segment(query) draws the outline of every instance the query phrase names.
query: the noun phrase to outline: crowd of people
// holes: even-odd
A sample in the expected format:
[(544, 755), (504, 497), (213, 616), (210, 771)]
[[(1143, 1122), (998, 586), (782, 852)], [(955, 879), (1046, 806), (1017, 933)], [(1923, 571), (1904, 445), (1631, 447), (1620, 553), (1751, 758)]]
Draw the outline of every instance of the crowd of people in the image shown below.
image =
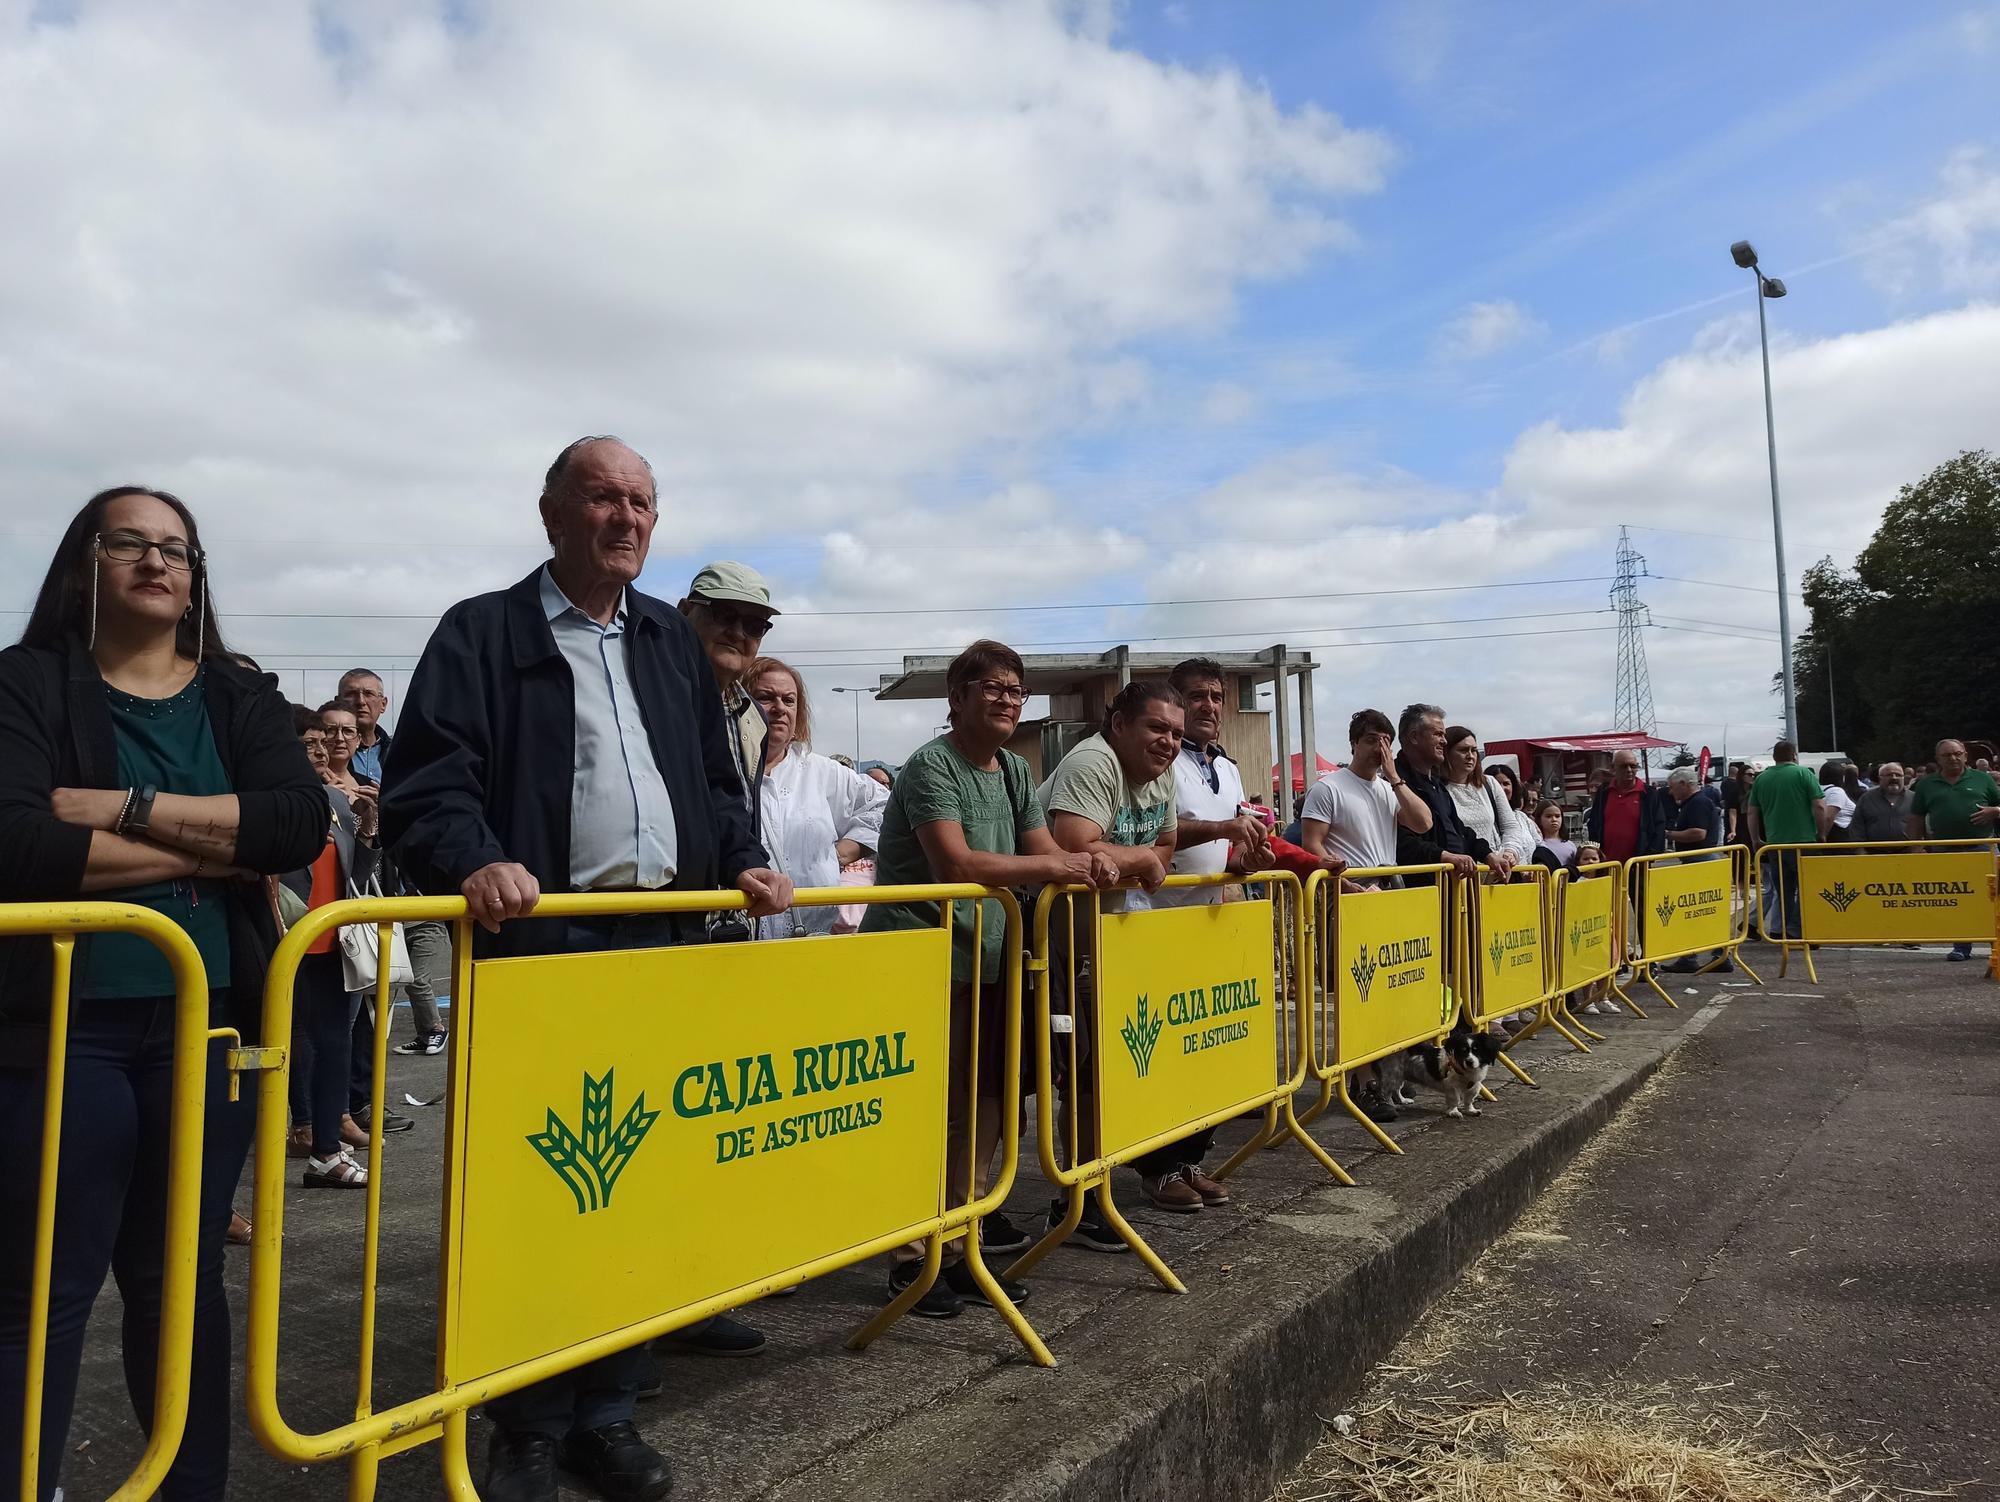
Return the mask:
[[(946, 883), (1095, 890), (1113, 910), (1224, 901), (1225, 883), (1168, 887), (1169, 876), (1327, 871), (1358, 888), (1398, 883), (1411, 865), (1503, 882), (1530, 862), (1587, 876), (1605, 861), (1670, 850), (1697, 859), (1733, 840), (1987, 836), (2000, 819), (2000, 788), (1951, 741), (1911, 790), (1897, 764), (1806, 772), (1782, 743), (1772, 770), (1710, 788), (1680, 767), (1658, 794), (1643, 784), (1636, 753), (1619, 751), (1575, 838), (1562, 809), (1431, 703), (1352, 716), (1349, 762), (1308, 789), (1295, 838), (1281, 836), (1220, 745), (1227, 676), (1200, 656), (1120, 689), (1094, 732), (1037, 779), (1010, 746), (1030, 692), (1026, 663), (1000, 641), (974, 641), (946, 671), (947, 728), (894, 771), (816, 753), (803, 677), (764, 648), (781, 617), (765, 579), (738, 561), (708, 564), (673, 605), (635, 588), (659, 514), (651, 466), (618, 439), (590, 436), (565, 447), (544, 474), (538, 508), (552, 557), (509, 588), (458, 602), (438, 621), (390, 734), (383, 675), (358, 666), (319, 707), (286, 704), (270, 678), (223, 643), (194, 516), (171, 494), (127, 487), (94, 496), (65, 531), (20, 644), (0, 654), (0, 838), (16, 856), (0, 879), (0, 902), (118, 895), (184, 928), (207, 968), (210, 1024), (259, 1038), (264, 974), (280, 934), (310, 910), (361, 892), (450, 894), (467, 901), (477, 957), (759, 941), (936, 926), (930, 903), (795, 903), (797, 888)], [(108, 1271), (123, 1294), (125, 1363), (134, 1409), (148, 1416), (159, 1317), (175, 987), (163, 959), (139, 939), (103, 933), (77, 941), (47, 1346), (39, 1495), (55, 1493), (92, 1304)], [(494, 1502), (551, 1502), (563, 1468), (619, 1501), (664, 1496), (671, 1469), (633, 1425), (634, 1403), (657, 1385), (656, 1352), (747, 1356), (768, 1342), (747, 1320), (721, 1317), (495, 1399), (484, 1495)], [(365, 1188), (360, 1146), (414, 1124), (393, 1111), (371, 1121), (377, 1028), (371, 971), (328, 933), (303, 958), (295, 984), (290, 1149), (309, 1188)], [(41, 939), (0, 941), (0, 1472), (18, 1472), (48, 1030), (49, 948)], [(229, 1100), (220, 1041), (208, 1047), (194, 1355), (186, 1432), (162, 1496), (219, 1500), (229, 1464), (230, 1337), (222, 1249), (249, 1232), (231, 1204), (249, 1147), (252, 1104)], [(1002, 913), (990, 901), (954, 903), (950, 995), (949, 1202), (983, 1193), (1023, 1082), (1002, 1077)], [(1152, 1151), (1131, 1166), (1150, 1204), (1189, 1216), (1229, 1203), (1231, 1191), (1205, 1171), (1212, 1131)], [(397, 1054), (438, 1054), (450, 1035), (435, 987), (451, 947), (444, 924), (405, 925), (410, 1032)], [(741, 910), (565, 919), (536, 913), (543, 892), (740, 891)], [(1079, 1024), (1092, 1005), (1089, 925), (1065, 924), (1062, 1012)], [(956, 1317), (977, 1289), (956, 1243), (915, 1313)], [(997, 1213), (979, 1222), (982, 1247), (998, 1255), (1027, 1248), (1032, 1232)], [(1068, 1240), (1084, 1250), (1124, 1252), (1123, 1240), (1088, 1208)], [(883, 1297), (905, 1294), (923, 1266), (921, 1244), (890, 1257)], [(1091, 1123), (1088, 1065), (1057, 1072)], [(1068, 1150), (1094, 1154), (1088, 1129)]]

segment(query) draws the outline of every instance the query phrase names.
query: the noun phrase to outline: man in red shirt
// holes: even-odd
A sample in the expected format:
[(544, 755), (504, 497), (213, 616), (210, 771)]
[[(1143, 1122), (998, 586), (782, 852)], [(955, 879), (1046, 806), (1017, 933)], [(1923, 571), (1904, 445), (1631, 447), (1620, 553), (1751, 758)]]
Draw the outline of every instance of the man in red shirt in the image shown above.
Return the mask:
[(1605, 860), (1621, 861), (1663, 851), (1664, 839), (1658, 806), (1650, 790), (1639, 779), (1639, 755), (1634, 749), (1614, 752), (1611, 782), (1599, 789), (1586, 818), (1590, 840), (1601, 846)]

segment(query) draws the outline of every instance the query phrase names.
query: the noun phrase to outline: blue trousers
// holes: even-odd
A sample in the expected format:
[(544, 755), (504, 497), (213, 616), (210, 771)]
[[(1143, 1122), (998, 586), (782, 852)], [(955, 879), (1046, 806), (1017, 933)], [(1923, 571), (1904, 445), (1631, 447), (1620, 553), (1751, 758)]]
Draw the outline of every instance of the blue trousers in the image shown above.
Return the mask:
[[(537, 1433), (556, 1439), (632, 1419), (638, 1390), (652, 1374), (651, 1360), (643, 1346), (635, 1346), (488, 1402), (485, 1413), (500, 1427), (514, 1433)], [(668, 947), (680, 941), (687, 920), (670, 915), (637, 915), (628, 917), (568, 921), (565, 948), (569, 953)]]
[[(115, 1277), (124, 1303), (123, 1354), (127, 1390), (142, 1427), (151, 1422), (162, 1298), (174, 1011), (172, 999), (77, 1000), (73, 1005), (65, 1085), (40, 1447), (39, 1496), (52, 1496), (67, 1443), (89, 1315), (108, 1270)], [(231, 1323), (221, 1274), (232, 1199), (247, 1155), (254, 1118), (253, 1099), (228, 1102), (223, 1043), (209, 1046), (189, 1410), (184, 1439), (159, 1495), (171, 1502), (219, 1502), (224, 1495), (230, 1451)], [(41, 1064), (0, 1067), (0, 1479), (10, 1496), (19, 1473), (33, 1245), (46, 1075)]]

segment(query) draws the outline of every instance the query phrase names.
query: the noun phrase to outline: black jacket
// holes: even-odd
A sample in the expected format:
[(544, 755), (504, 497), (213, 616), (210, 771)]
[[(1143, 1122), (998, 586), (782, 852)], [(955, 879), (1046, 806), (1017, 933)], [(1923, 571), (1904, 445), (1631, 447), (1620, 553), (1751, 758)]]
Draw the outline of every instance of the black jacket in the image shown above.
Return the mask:
[[(542, 610), (539, 569), (508, 589), (464, 600), (446, 612), (428, 643), (408, 689), (385, 768), (381, 808), (382, 836), (405, 878), (430, 894), (457, 895), (472, 872), (497, 861), (525, 865), (547, 893), (570, 891), (571, 798), (575, 769), (575, 703), (573, 678)], [(693, 627), (664, 601), (629, 590), (626, 647), (649, 741), (674, 812), (677, 853), (674, 889), (714, 890), (769, 861), (752, 834), (750, 810), (728, 746), (721, 696)], [(483, 956), (545, 953), (559, 942), (559, 929), (549, 921), (529, 919), (506, 923), (497, 937), (475, 929), (476, 951)]]
[(1425, 803), (1432, 813), (1432, 828), (1424, 834), (1414, 833), (1397, 823), (1397, 860), (1400, 865), (1437, 864), (1445, 853), (1466, 854), (1483, 863), (1492, 852), (1488, 843), (1465, 827), (1442, 777), (1417, 773), (1400, 752), (1394, 762), (1397, 773)]
[[(93, 831), (54, 819), (50, 795), (55, 787), (120, 788), (113, 722), (99, 671), (80, 641), (72, 639), (64, 651), (13, 646), (0, 654), (0, 901), (108, 900), (114, 894), (81, 892)], [(236, 864), (271, 875), (309, 864), (323, 847), (328, 827), (327, 795), (294, 734), (290, 709), (272, 677), (212, 657), (204, 663), (203, 695), (218, 755), (241, 806)], [(230, 886), (231, 1015), (248, 1042), (257, 1039), (265, 968), (278, 937), (263, 883), (245, 881)], [(46, 1017), (50, 946), (43, 937), (0, 940), (0, 1012), (10, 1021), (42, 1026)]]

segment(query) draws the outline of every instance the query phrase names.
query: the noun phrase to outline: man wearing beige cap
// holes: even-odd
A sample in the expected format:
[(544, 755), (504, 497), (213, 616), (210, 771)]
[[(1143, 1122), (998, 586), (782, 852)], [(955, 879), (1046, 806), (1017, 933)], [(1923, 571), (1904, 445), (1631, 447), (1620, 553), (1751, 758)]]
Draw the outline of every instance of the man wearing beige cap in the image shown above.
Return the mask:
[(723, 698), (725, 715), (733, 732), (730, 740), (750, 810), (753, 839), (760, 836), (760, 800), (767, 734), (764, 718), (743, 681), (777, 615), (766, 580), (758, 571), (743, 563), (725, 560), (709, 563), (696, 574), (679, 606), (701, 640)]

